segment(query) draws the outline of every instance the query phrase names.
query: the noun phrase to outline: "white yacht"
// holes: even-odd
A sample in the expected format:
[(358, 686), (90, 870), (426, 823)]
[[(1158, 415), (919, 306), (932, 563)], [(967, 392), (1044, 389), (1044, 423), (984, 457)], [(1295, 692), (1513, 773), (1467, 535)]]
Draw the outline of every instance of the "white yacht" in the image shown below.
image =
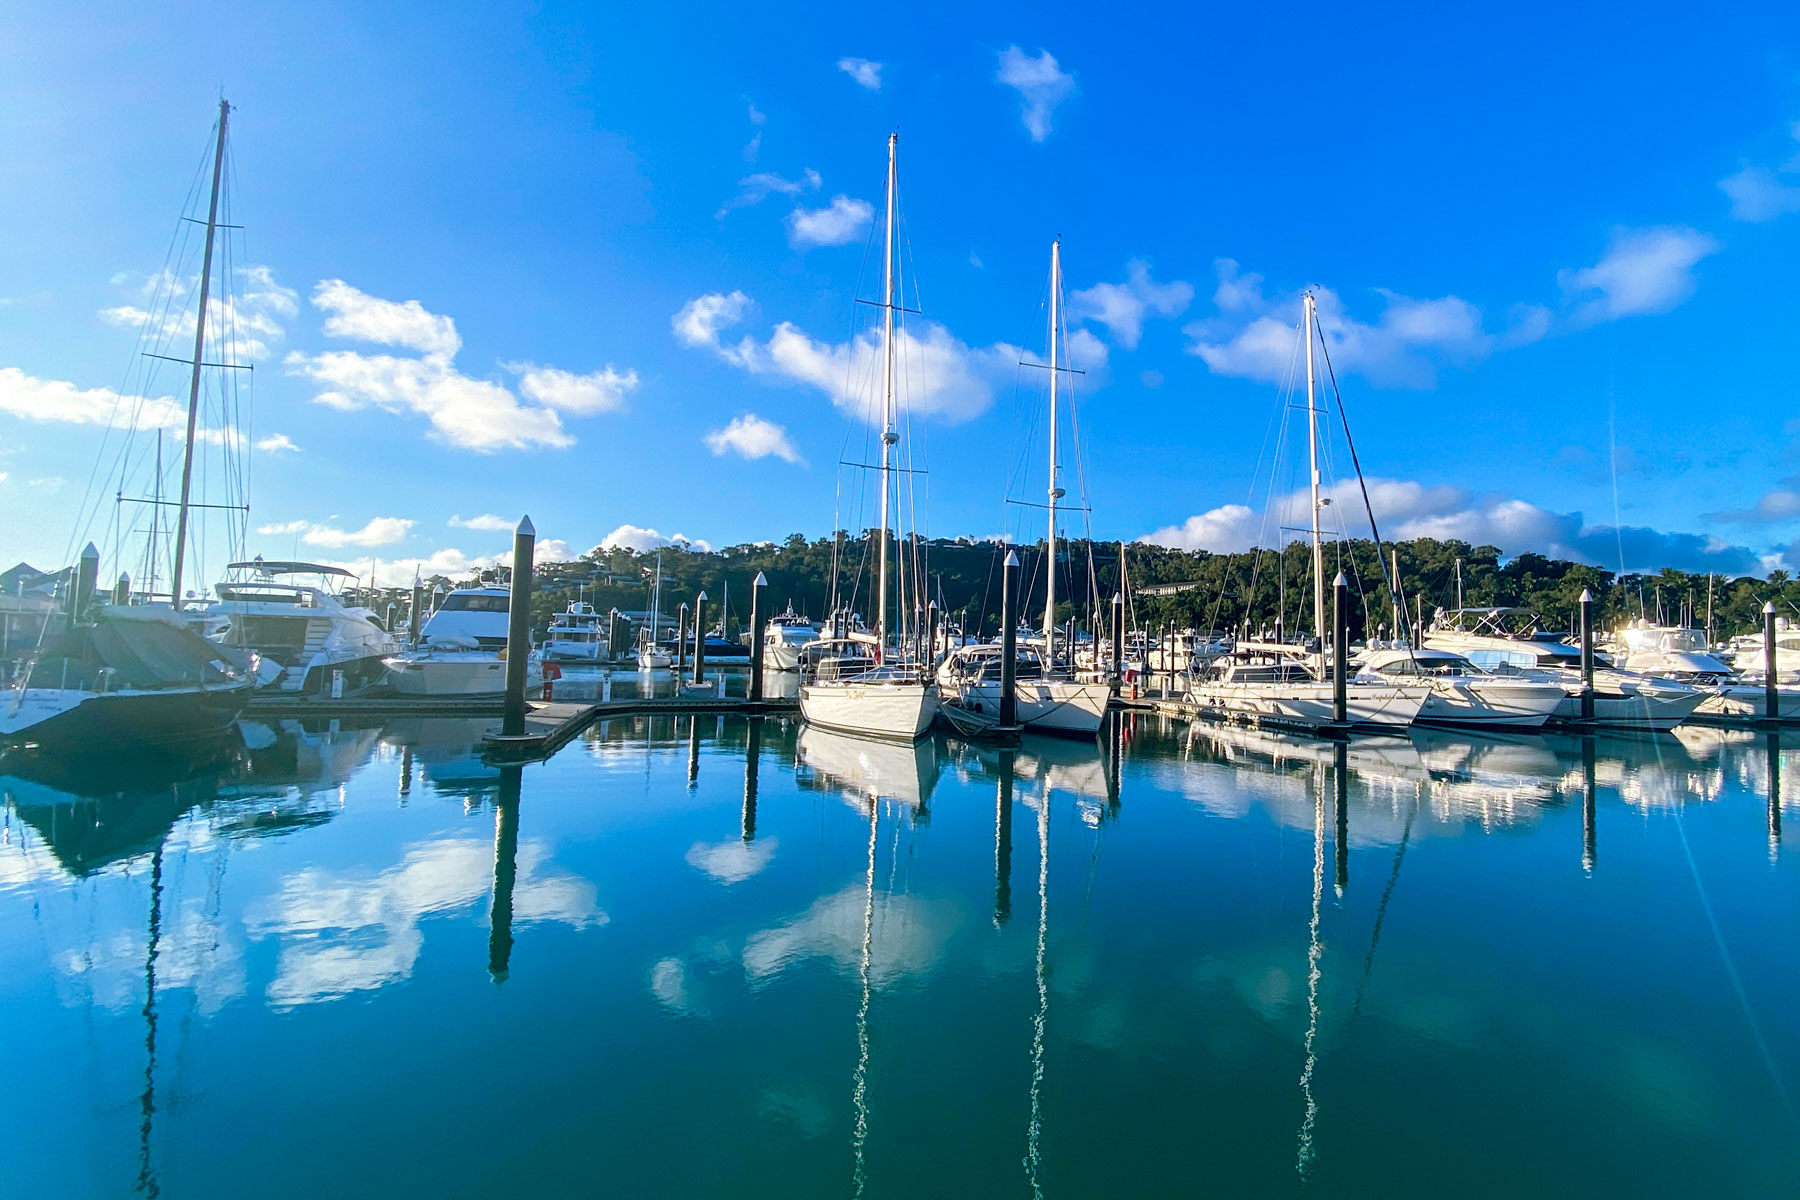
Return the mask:
[[(1778, 617), (1776, 621), (1776, 676), (1779, 681), (1788, 682), (1800, 681), (1800, 630), (1793, 627), (1787, 618)], [(1765, 668), (1765, 639), (1762, 632), (1732, 638), (1733, 661), (1739, 670), (1746, 673), (1761, 673)]]
[(1321, 514), (1329, 499), (1321, 497), (1319, 414), (1315, 366), (1316, 312), (1314, 296), (1309, 292), (1303, 298), (1302, 336), (1304, 345), (1308, 451), (1309, 455), (1312, 609), (1315, 637), (1310, 644), (1242, 639), (1195, 674), (1191, 671), (1185, 698), (1201, 715), (1226, 720), (1318, 730), (1367, 729), (1393, 731), (1409, 728), (1432, 693), (1429, 683), (1380, 675), (1348, 675), (1341, 681), (1346, 705), (1341, 722), (1336, 714), (1337, 681), (1328, 667), (1324, 563)]
[(790, 602), (786, 611), (770, 619), (764, 626), (762, 667), (766, 671), (795, 672), (800, 671), (802, 650), (809, 644), (819, 639), (819, 629), (809, 620), (795, 613)]
[[(1641, 620), (1615, 633), (1610, 647), (1616, 662), (1631, 671), (1678, 680), (1711, 693), (1694, 712), (1697, 717), (1729, 721), (1763, 719), (1767, 712), (1767, 692), (1764, 683), (1759, 645), (1754, 662), (1740, 655), (1745, 669), (1738, 671), (1708, 645), (1703, 631), (1691, 627), (1654, 625)], [(1800, 690), (1791, 683), (1777, 688), (1782, 712), (1800, 712)]]
[(1412, 648), (1401, 646), (1365, 649), (1357, 658), (1357, 665), (1366, 674), (1392, 679), (1427, 683), (1430, 689), (1416, 719), (1421, 724), (1486, 729), (1534, 730), (1543, 727), (1567, 697), (1560, 683), (1489, 675), (1461, 656), (1444, 650)]
[[(1108, 682), (1082, 682), (1045, 672), (1042, 655), (1034, 648), (1020, 647), (1016, 652), (1014, 691), (1018, 725), (1035, 732), (1095, 736), (1103, 722), (1112, 691)], [(947, 716), (952, 709), (972, 714), (984, 725), (998, 720), (1004, 652), (1000, 643), (959, 646), (937, 667), (936, 678)]]
[[(1201, 716), (1219, 720), (1311, 730), (1335, 725), (1335, 684), (1308, 648), (1292, 643), (1239, 642), (1230, 654), (1218, 657), (1190, 681), (1184, 698)], [(1355, 729), (1401, 731), (1413, 725), (1433, 690), (1428, 684), (1416, 679), (1357, 675), (1345, 679), (1345, 726)]]
[(542, 657), (548, 661), (594, 664), (608, 658), (606, 639), (606, 618), (590, 604), (582, 601), (573, 601), (548, 627), (542, 649)]
[[(804, 721), (836, 731), (915, 740), (924, 734), (935, 719), (939, 701), (936, 687), (921, 664), (908, 661), (900, 648), (907, 644), (905, 633), (906, 598), (890, 591), (890, 549), (891, 509), (898, 508), (894, 454), (900, 438), (895, 419), (895, 316), (900, 307), (896, 301), (895, 249), (897, 194), (897, 134), (889, 134), (883, 279), (883, 429), (879, 477), (881, 486), (876, 619), (873, 650), (878, 665), (860, 673), (804, 676), (800, 689), (800, 708)], [(889, 610), (900, 616), (890, 639)], [(843, 660), (827, 658), (837, 668)]]
[[(1566, 696), (1553, 715), (1554, 720), (1573, 720), (1581, 717), (1581, 651), (1559, 634), (1543, 631), (1531, 611), (1512, 607), (1440, 610), (1432, 626), (1422, 634), (1424, 647), (1458, 654), (1489, 673), (1560, 683)], [(1666, 732), (1691, 717), (1711, 693), (1680, 681), (1620, 670), (1596, 651), (1594, 678), (1594, 720), (1598, 725)]]
[(341, 594), (344, 582), (356, 579), (352, 572), (329, 565), (292, 561), (268, 561), (260, 558), (229, 564), (224, 581), (215, 586), (218, 602), (213, 609), (229, 623), (218, 640), (225, 646), (258, 655), (257, 677), (265, 688), (276, 691), (339, 697), (354, 695), (380, 684), (385, 676), (384, 658), (401, 648), (395, 638), (378, 623), (375, 612), (365, 607), (344, 605)]
[[(451, 696), (495, 696), (504, 694), (510, 589), (503, 586), (478, 586), (457, 589), (448, 594), (424, 625), (418, 644), (385, 660), (393, 688), (399, 695), (414, 697)], [(543, 680), (542, 655), (534, 649), (528, 661), (527, 689), (540, 688)]]
[[(1082, 646), (1065, 635), (1067, 659), (1059, 662), (1056, 619), (1057, 588), (1056, 567), (1058, 501), (1066, 495), (1059, 479), (1058, 434), (1059, 376), (1061, 372), (1061, 301), (1062, 279), (1059, 238), (1051, 245), (1049, 290), (1047, 551), (1045, 555), (1045, 600), (1040, 638), (1034, 639), (1038, 648), (1020, 644), (1014, 670), (1015, 715), (1020, 727), (1034, 731), (1092, 736), (1098, 732), (1111, 698), (1110, 682), (1078, 679), (1074, 668), (1085, 649), (1088, 661), (1094, 661), (1093, 643)], [(937, 670), (937, 682), (944, 704), (968, 711), (983, 722), (999, 719), (1004, 651), (1001, 645), (964, 645), (953, 650)]]

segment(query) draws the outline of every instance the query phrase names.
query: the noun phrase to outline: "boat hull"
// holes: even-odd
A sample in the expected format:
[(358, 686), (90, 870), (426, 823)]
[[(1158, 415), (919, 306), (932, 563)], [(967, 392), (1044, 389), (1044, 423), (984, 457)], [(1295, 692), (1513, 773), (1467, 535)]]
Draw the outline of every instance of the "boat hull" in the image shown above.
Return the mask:
[[(1104, 720), (1111, 693), (1110, 684), (1061, 680), (1024, 680), (1015, 682), (1016, 715), (1019, 725), (1034, 732), (1091, 737), (1097, 734)], [(999, 684), (964, 684), (955, 690), (953, 701), (962, 708), (988, 718), (998, 718), (1001, 689)]]
[[(470, 652), (413, 658), (401, 656), (385, 660), (395, 694), (411, 697), (464, 697), (504, 695), (506, 682), (506, 660), (494, 654)], [(534, 655), (527, 668), (527, 690), (541, 687), (543, 678), (541, 666)]]
[(178, 688), (97, 693), (71, 689), (25, 688), (16, 710), (10, 699), (0, 699), (0, 744), (31, 745), (46, 749), (109, 752), (122, 745), (168, 745), (219, 734), (234, 722), (248, 701), (252, 686), (247, 682), (211, 688)]
[(1446, 727), (1533, 730), (1543, 727), (1566, 699), (1562, 687), (1552, 684), (1522, 684), (1454, 679), (1434, 682), (1417, 718), (1419, 724)]
[(800, 689), (800, 710), (806, 722), (832, 731), (869, 736), (915, 740), (925, 733), (937, 715), (938, 701), (935, 686), (921, 682), (852, 682), (806, 683)]
[(1349, 682), (1346, 689), (1346, 721), (1341, 724), (1335, 720), (1333, 684), (1332, 683), (1201, 683), (1191, 686), (1185, 698), (1198, 709), (1198, 715), (1221, 720), (1240, 721), (1280, 728), (1313, 729), (1341, 727), (1400, 731), (1413, 725), (1430, 692), (1423, 687)]

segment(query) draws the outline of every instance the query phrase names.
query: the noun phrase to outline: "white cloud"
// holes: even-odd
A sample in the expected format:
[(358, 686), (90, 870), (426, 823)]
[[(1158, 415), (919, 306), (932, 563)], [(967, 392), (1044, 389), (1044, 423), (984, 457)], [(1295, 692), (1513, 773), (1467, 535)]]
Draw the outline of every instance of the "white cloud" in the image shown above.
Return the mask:
[(315, 355), (292, 353), (285, 359), (290, 373), (323, 386), (314, 401), (346, 412), (372, 406), (397, 414), (411, 413), (427, 418), (437, 441), (480, 452), (572, 445), (575, 439), (564, 430), (559, 412), (584, 417), (619, 408), (638, 383), (637, 372), (609, 366), (586, 375), (529, 363), (507, 364), (519, 376), (527, 404), (501, 383), (469, 377), (456, 369), (451, 360), (462, 343), (450, 318), (428, 312), (415, 301), (397, 303), (372, 297), (338, 280), (326, 280), (315, 291), (314, 304), (333, 314), (323, 326), (328, 334), (408, 347), (421, 352), (418, 358), (335, 350)]
[(733, 209), (755, 206), (772, 194), (794, 197), (816, 190), (822, 185), (822, 178), (816, 170), (807, 167), (799, 178), (790, 180), (774, 172), (759, 172), (740, 180), (738, 194), (722, 206), (714, 216), (721, 220)]
[(804, 465), (804, 460), (793, 445), (785, 428), (752, 414), (745, 414), (731, 420), (724, 428), (707, 433), (702, 440), (715, 456), (722, 456), (729, 452), (753, 460), (773, 455), (791, 463)]
[[(1732, 202), (1731, 215), (1738, 220), (1757, 222), (1771, 221), (1789, 213), (1800, 212), (1800, 155), (1794, 155), (1774, 169), (1749, 164), (1718, 184)], [(1788, 131), (1795, 141), (1800, 141), (1800, 122), (1795, 122)]]
[(1021, 118), (1033, 142), (1043, 142), (1051, 131), (1051, 120), (1054, 108), (1074, 90), (1074, 75), (1061, 70), (1057, 61), (1048, 51), (1041, 49), (1035, 57), (1026, 54), (1015, 44), (1000, 53), (997, 79), (1002, 84), (1016, 90), (1021, 98)]
[(1127, 266), (1127, 280), (1122, 284), (1100, 283), (1090, 288), (1069, 293), (1070, 316), (1076, 320), (1093, 320), (1107, 327), (1116, 342), (1128, 349), (1135, 349), (1141, 338), (1143, 324), (1148, 315), (1172, 317), (1185, 310), (1195, 294), (1192, 285), (1181, 281), (1157, 285), (1151, 278), (1149, 264), (1143, 260), (1132, 260)]
[(878, 91), (881, 86), (882, 63), (856, 57), (842, 57), (837, 62), (837, 68), (847, 74), (860, 86), (871, 91)]
[(498, 383), (470, 378), (453, 369), (448, 359), (433, 355), (418, 359), (344, 351), (332, 351), (310, 356), (294, 352), (285, 359), (290, 373), (326, 388), (314, 397), (315, 402), (344, 411), (354, 411), (371, 405), (396, 414), (411, 413), (425, 417), (431, 423), (433, 436), (451, 446), (481, 452), (538, 447), (565, 448), (575, 440), (563, 430), (558, 414), (552, 409), (522, 405), (511, 391)]
[(1766, 492), (1750, 509), (1717, 512), (1704, 514), (1707, 520), (1749, 525), (1785, 523), (1800, 519), (1800, 493), (1787, 487)]
[[(747, 336), (733, 345), (720, 341), (719, 330), (741, 319), (751, 305), (748, 297), (736, 292), (703, 296), (685, 305), (671, 321), (678, 339), (690, 347), (710, 349), (727, 362), (755, 374), (782, 378), (819, 389), (842, 411), (877, 424), (880, 418), (881, 331), (869, 329), (848, 343), (819, 343), (790, 322), (778, 324), (766, 344)], [(982, 350), (969, 347), (936, 323), (922, 322), (922, 334), (903, 327), (896, 335), (896, 389), (907, 410), (915, 416), (940, 416), (955, 424), (977, 416), (991, 404), (997, 382), (1014, 378), (1023, 351), (1003, 342)], [(1071, 338), (1071, 361), (1080, 353), (1088, 364), (1104, 363), (1105, 348), (1089, 335), (1078, 344)]]
[[(209, 358), (222, 355), (226, 361), (238, 362), (266, 358), (273, 342), (281, 340), (286, 332), (281, 320), (297, 313), (297, 293), (276, 282), (271, 269), (264, 265), (252, 265), (236, 272), (243, 282), (235, 293), (210, 295), (207, 307)], [(183, 357), (191, 356), (195, 312), (186, 305), (190, 298), (197, 299), (198, 276), (179, 277), (165, 270), (146, 276), (138, 288), (148, 308), (131, 303), (102, 309), (98, 315), (109, 324), (143, 331), (150, 344)], [(113, 277), (114, 284), (125, 284), (135, 277), (124, 271)]]
[(0, 411), (27, 420), (85, 425), (175, 429), (185, 427), (186, 408), (171, 397), (147, 398), (124, 395), (107, 388), (82, 389), (70, 382), (35, 378), (12, 366), (0, 368)]
[[(1359, 375), (1383, 386), (1430, 387), (1440, 363), (1475, 361), (1490, 353), (1497, 340), (1484, 331), (1481, 310), (1456, 296), (1417, 299), (1378, 289), (1386, 307), (1372, 323), (1351, 317), (1339, 296), (1329, 288), (1313, 287), (1318, 320), (1336, 372)], [(1220, 283), (1213, 297), (1219, 314), (1190, 324), (1184, 329), (1192, 340), (1188, 352), (1201, 358), (1214, 373), (1277, 383), (1293, 378), (1301, 359), (1301, 294), (1295, 291), (1272, 301), (1263, 296), (1260, 276), (1240, 274), (1237, 262), (1224, 258), (1216, 263)], [(1511, 345), (1519, 340), (1516, 331), (1505, 338)]]
[(1699, 261), (1723, 248), (1714, 238), (1687, 227), (1616, 230), (1606, 253), (1593, 267), (1559, 272), (1559, 282), (1568, 298), (1579, 303), (1573, 318), (1579, 324), (1591, 324), (1631, 316), (1667, 312), (1686, 300), (1698, 286), (1692, 271)]
[[(1370, 502), (1384, 538), (1401, 541), (1424, 537), (1496, 546), (1504, 555), (1531, 552), (1619, 569), (1622, 546), (1625, 571), (1657, 569), (1664, 566), (1735, 573), (1755, 571), (1760, 560), (1751, 550), (1705, 535), (1590, 524), (1581, 512), (1555, 513), (1518, 498), (1497, 494), (1480, 495), (1452, 485), (1426, 485), (1415, 481), (1372, 478), (1367, 480)], [(1262, 513), (1239, 503), (1222, 506), (1142, 536), (1139, 541), (1183, 549), (1228, 553), (1284, 543), (1301, 535), (1282, 531), (1305, 525), (1311, 497), (1304, 490), (1277, 496)], [(1325, 527), (1356, 538), (1369, 536), (1362, 498), (1353, 482), (1326, 490), (1335, 502), (1326, 511)]]
[(790, 243), (797, 248), (842, 245), (856, 240), (873, 218), (873, 207), (867, 202), (840, 194), (833, 197), (829, 207), (811, 210), (795, 208), (786, 219)]
[(266, 453), (299, 452), (300, 448), (286, 434), (272, 434), (256, 440), (254, 444), (256, 450)]
[(417, 301), (394, 302), (369, 295), (338, 279), (320, 281), (311, 299), (314, 306), (330, 314), (322, 329), (329, 336), (412, 349), (428, 356), (454, 357), (463, 344), (451, 317), (430, 313)]
[(256, 534), (264, 536), (273, 536), (294, 534), (302, 532), (309, 528), (310, 523), (305, 520), (295, 520), (290, 522), (263, 525), (256, 528)]
[(671, 325), (676, 337), (683, 345), (693, 348), (710, 348), (732, 364), (742, 367), (751, 366), (757, 347), (748, 336), (735, 346), (722, 346), (718, 331), (742, 321), (752, 306), (750, 298), (740, 290), (728, 294), (718, 293), (704, 295), (688, 302), (672, 318)]
[(537, 565), (554, 562), (565, 562), (572, 561), (578, 557), (573, 551), (566, 540), (550, 538), (537, 538), (534, 544), (533, 563)]
[(342, 530), (323, 525), (313, 525), (306, 530), (301, 539), (308, 545), (330, 548), (339, 548), (347, 546), (372, 547), (394, 544), (404, 539), (415, 522), (409, 519), (389, 517), (376, 517), (359, 530)]
[(597, 548), (602, 550), (629, 549), (640, 553), (666, 546), (681, 544), (700, 552), (709, 552), (712, 546), (704, 540), (690, 539), (679, 533), (665, 536), (653, 529), (623, 524), (604, 537)]
[(617, 410), (624, 406), (626, 395), (638, 388), (639, 380), (636, 370), (619, 371), (610, 363), (599, 371), (578, 375), (564, 370), (526, 364), (507, 364), (510, 369), (521, 375), (520, 390), (526, 396), (550, 408), (580, 416), (590, 416)]
[(447, 522), (450, 526), (485, 532), (510, 532), (515, 529), (517, 522), (495, 514), (483, 514), (466, 519), (453, 515)]

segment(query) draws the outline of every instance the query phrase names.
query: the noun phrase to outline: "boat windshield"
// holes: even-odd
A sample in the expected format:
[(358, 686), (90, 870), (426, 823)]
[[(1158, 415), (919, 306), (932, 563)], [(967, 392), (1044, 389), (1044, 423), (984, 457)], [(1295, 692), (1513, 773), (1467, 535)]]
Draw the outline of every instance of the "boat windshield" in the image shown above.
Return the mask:
[(502, 595), (464, 594), (451, 594), (444, 599), (438, 611), (509, 612), (510, 597)]

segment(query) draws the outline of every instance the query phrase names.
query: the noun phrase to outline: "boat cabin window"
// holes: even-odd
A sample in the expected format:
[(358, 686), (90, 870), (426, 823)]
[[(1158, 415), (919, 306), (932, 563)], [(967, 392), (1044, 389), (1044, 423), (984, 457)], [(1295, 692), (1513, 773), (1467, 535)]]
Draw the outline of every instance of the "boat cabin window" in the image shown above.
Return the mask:
[(508, 612), (510, 597), (469, 594), (462, 595), (452, 594), (444, 599), (438, 611)]

